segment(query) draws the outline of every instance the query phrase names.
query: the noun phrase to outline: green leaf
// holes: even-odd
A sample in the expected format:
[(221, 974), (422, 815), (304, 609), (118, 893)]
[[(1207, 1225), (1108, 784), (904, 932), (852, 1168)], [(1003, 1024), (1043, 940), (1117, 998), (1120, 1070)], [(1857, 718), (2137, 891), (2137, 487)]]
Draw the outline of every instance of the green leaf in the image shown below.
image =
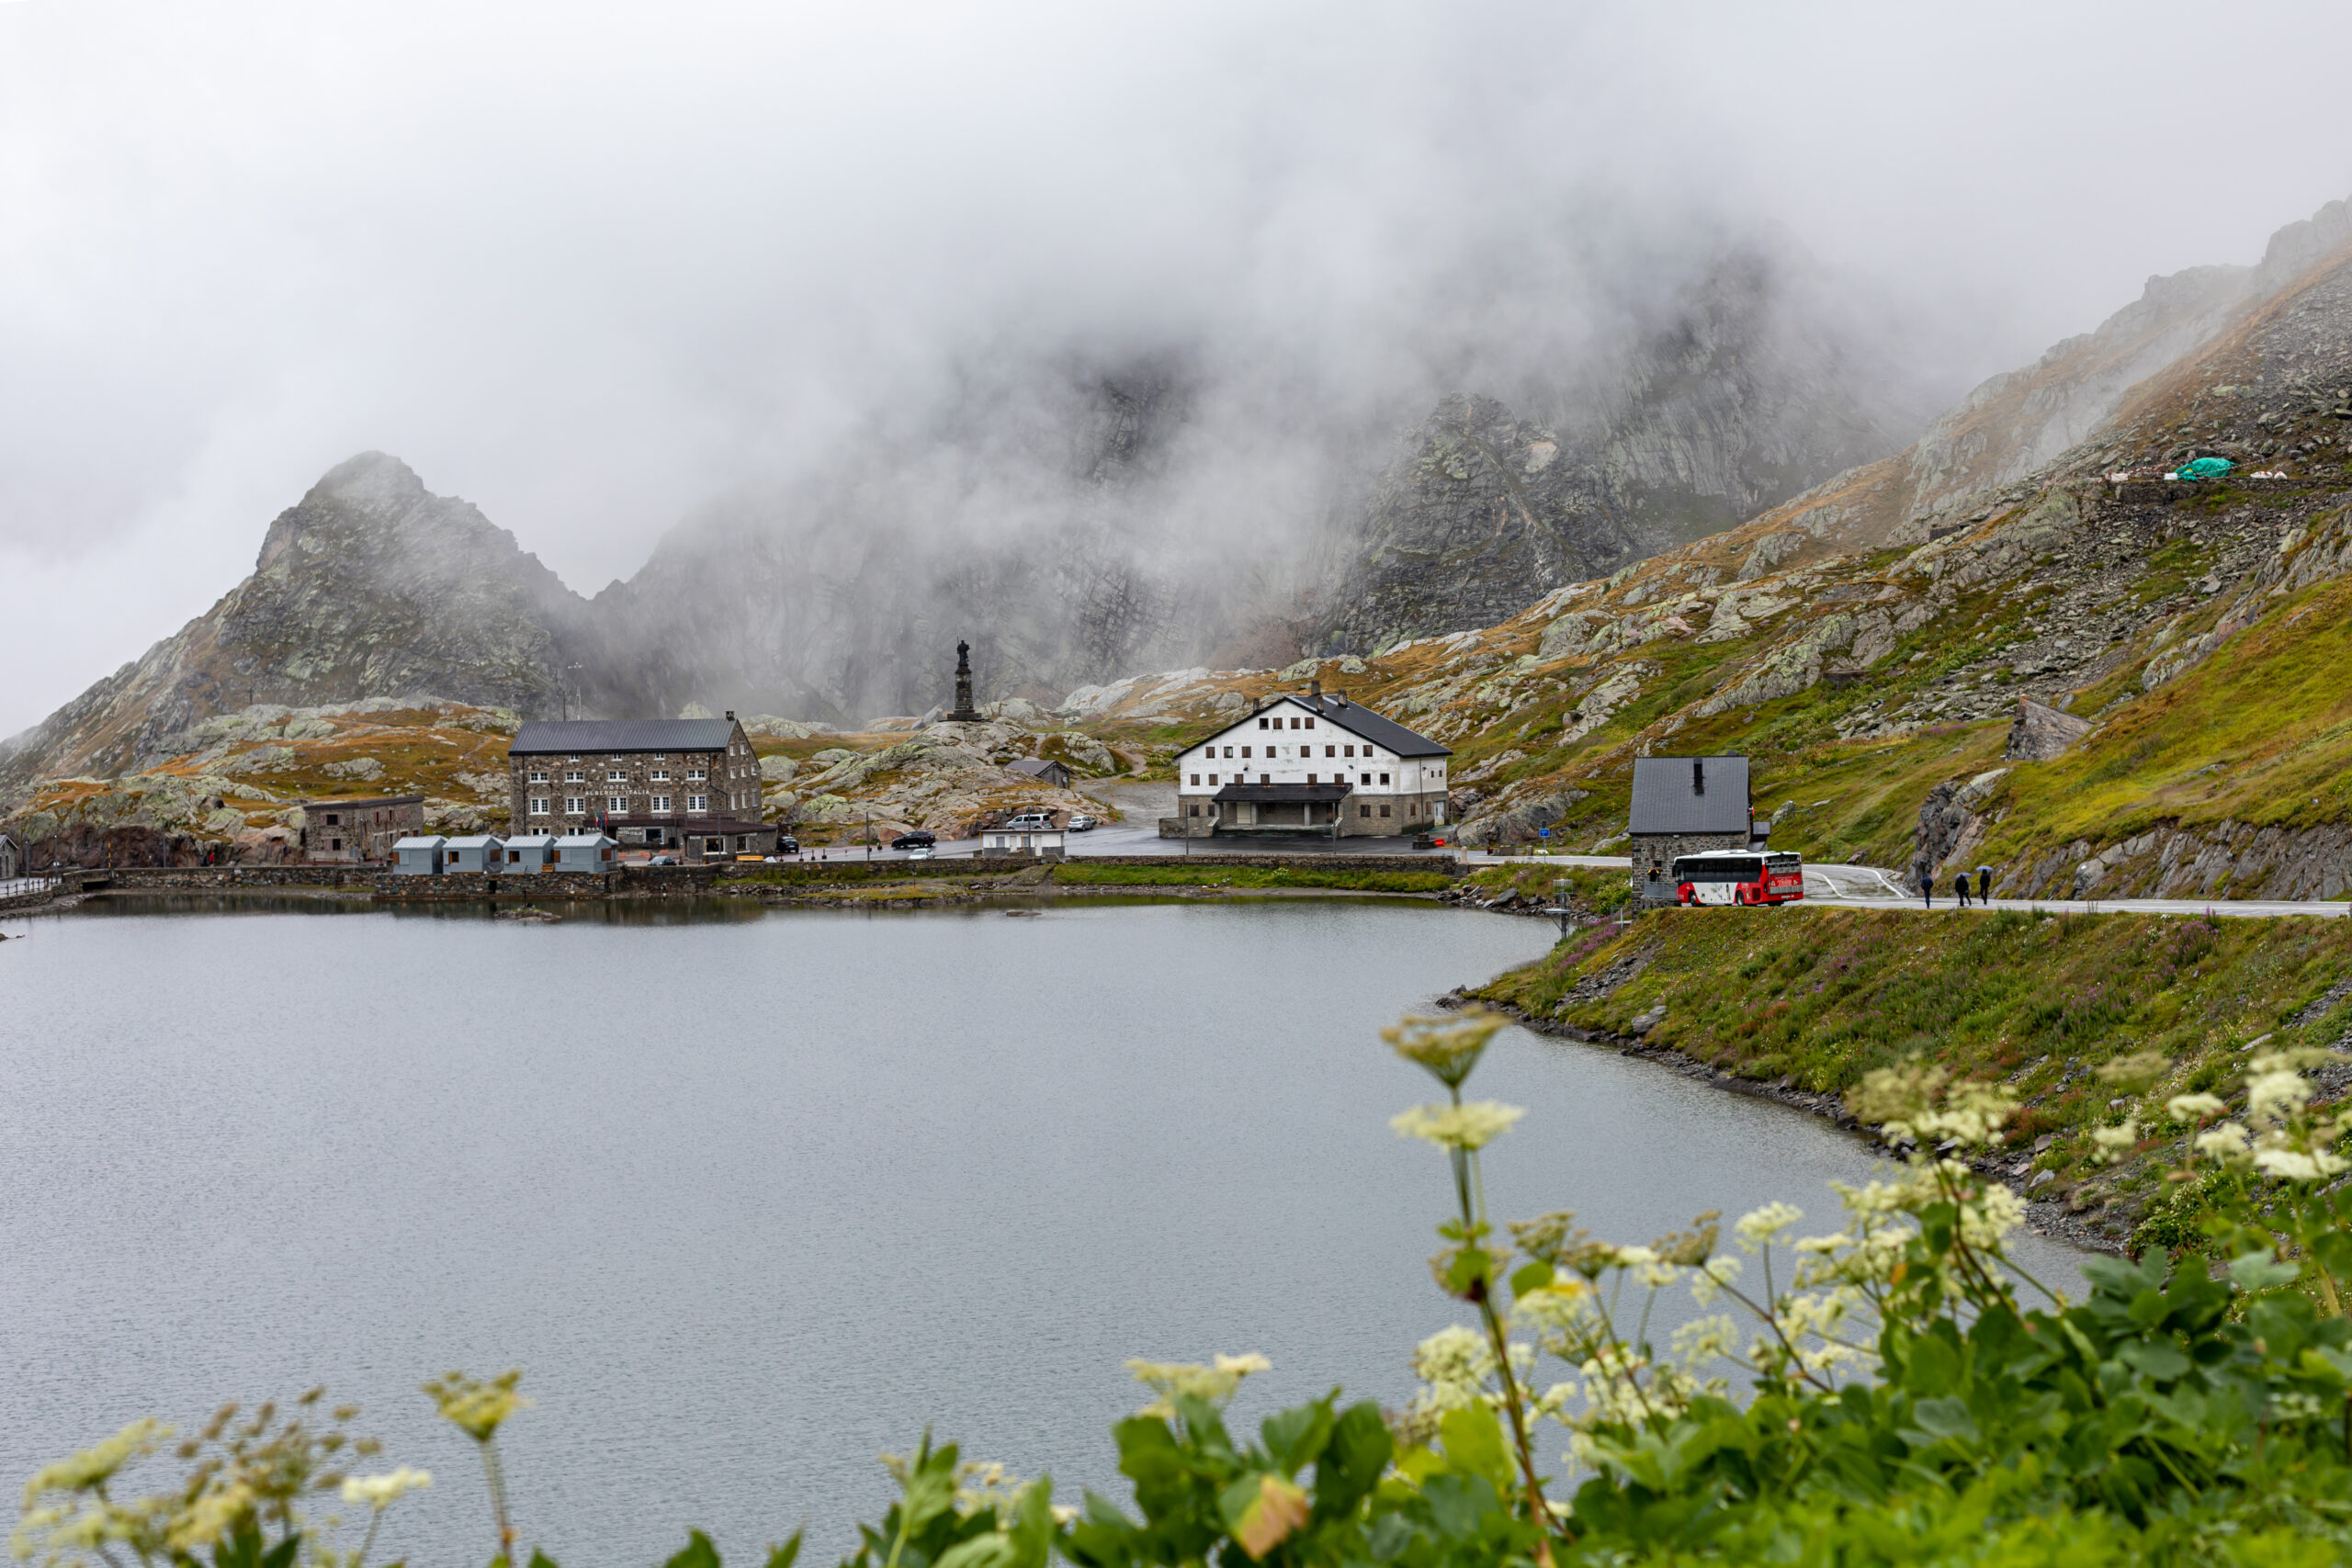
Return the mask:
[(1269, 1454), (1286, 1475), (1294, 1475), (1317, 1458), (1329, 1438), (1334, 1421), (1329, 1398), (1276, 1413), (1261, 1422), (1261, 1435)]
[(2168, 1382), (2185, 1376), (2191, 1369), (2191, 1362), (2175, 1345), (2161, 1338), (2127, 1342), (2118, 1348), (2118, 1359), (2140, 1372), (2161, 1381)]
[(1500, 1491), (1507, 1491), (1510, 1485), (1510, 1464), (1499, 1421), (1494, 1411), (1481, 1404), (1447, 1412), (1440, 1422), (1441, 1444), (1450, 1468), (1485, 1477)]
[(2267, 1254), (2259, 1251), (2247, 1253), (2233, 1259), (2229, 1267), (2230, 1277), (2241, 1291), (2253, 1292), (2273, 1289), (2292, 1282), (2301, 1272), (2298, 1265), (2276, 1261)]
[(721, 1568), (720, 1556), (707, 1536), (699, 1530), (690, 1529), (688, 1544), (665, 1562), (665, 1568)]
[(1002, 1531), (988, 1531), (959, 1543), (941, 1554), (933, 1568), (1012, 1568), (1017, 1553), (1012, 1541)]
[(1317, 1509), (1328, 1518), (1348, 1515), (1379, 1481), (1394, 1452), (1394, 1442), (1375, 1404), (1363, 1401), (1339, 1415), (1316, 1468), (1315, 1491)]
[(785, 1543), (770, 1546), (765, 1568), (792, 1568), (802, 1548), (805, 1531), (797, 1529)]
[(1469, 1295), (1475, 1287), (1487, 1281), (1491, 1276), (1493, 1262), (1491, 1255), (1480, 1248), (1465, 1247), (1453, 1254), (1445, 1270), (1444, 1284), (1449, 1292), (1458, 1297)]
[(1555, 1277), (1555, 1270), (1553, 1265), (1540, 1260), (1524, 1264), (1510, 1276), (1510, 1287), (1514, 1295), (1523, 1295), (1550, 1286)]

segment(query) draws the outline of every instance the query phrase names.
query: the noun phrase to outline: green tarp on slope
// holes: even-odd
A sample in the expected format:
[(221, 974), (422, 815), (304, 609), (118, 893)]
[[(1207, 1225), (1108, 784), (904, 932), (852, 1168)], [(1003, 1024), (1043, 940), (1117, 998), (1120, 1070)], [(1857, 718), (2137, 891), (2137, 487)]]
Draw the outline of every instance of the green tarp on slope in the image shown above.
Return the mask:
[(2181, 480), (2195, 481), (2219, 478), (2232, 471), (2234, 465), (2228, 459), (2217, 457), (2202, 457), (2181, 467), (2177, 472)]

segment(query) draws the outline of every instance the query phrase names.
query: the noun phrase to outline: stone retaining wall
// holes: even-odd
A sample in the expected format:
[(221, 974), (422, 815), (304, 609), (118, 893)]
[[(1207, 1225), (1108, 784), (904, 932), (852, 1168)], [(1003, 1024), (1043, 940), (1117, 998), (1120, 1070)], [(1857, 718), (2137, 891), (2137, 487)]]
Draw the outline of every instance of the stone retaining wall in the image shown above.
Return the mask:
[[(1018, 856), (925, 861), (802, 863), (775, 867), (700, 866), (629, 867), (609, 874), (550, 872), (515, 874), (454, 874), (436, 876), (401, 875), (381, 868), (345, 865), (230, 866), (115, 868), (108, 874), (113, 887), (130, 891), (225, 892), (322, 888), (402, 901), (435, 900), (612, 898), (691, 897), (763, 886), (808, 886), (837, 882), (996, 875), (1039, 863)], [(1309, 871), (1430, 872), (1461, 875), (1462, 863), (1453, 855), (1226, 853), (1171, 856), (1089, 856), (1068, 863), (1105, 866), (1286, 868)]]
[(721, 868), (694, 866), (636, 868), (616, 873), (544, 872), (515, 874), (455, 874), (434, 876), (401, 875), (382, 868), (331, 865), (115, 868), (111, 874), (112, 886), (126, 890), (190, 892), (324, 888), (395, 900), (548, 899), (688, 897), (708, 894)]

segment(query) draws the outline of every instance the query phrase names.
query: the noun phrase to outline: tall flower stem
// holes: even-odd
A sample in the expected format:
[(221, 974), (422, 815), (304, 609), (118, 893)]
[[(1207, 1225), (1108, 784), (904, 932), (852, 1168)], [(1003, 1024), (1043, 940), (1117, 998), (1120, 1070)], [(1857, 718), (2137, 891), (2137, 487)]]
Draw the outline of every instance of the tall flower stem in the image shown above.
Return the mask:
[(481, 1440), (481, 1448), (499, 1544), (499, 1561), (511, 1566), (514, 1561), (514, 1530), (511, 1524), (502, 1467), (493, 1435)]
[[(1553, 1568), (1550, 1509), (1535, 1466), (1523, 1397), (1511, 1365), (1509, 1337), (1488, 1280), (1483, 1277), (1472, 1284), (1472, 1299), (1478, 1311), (1493, 1353), (1532, 1520), (1540, 1532), (1535, 1556), (1542, 1568)], [(1464, 1234), (1475, 1245), (1486, 1235), (1483, 1178), (1476, 1151), (1457, 1146), (1451, 1151)], [(1458, 1086), (1450, 1089), (1455, 1107), (1462, 1103)]]

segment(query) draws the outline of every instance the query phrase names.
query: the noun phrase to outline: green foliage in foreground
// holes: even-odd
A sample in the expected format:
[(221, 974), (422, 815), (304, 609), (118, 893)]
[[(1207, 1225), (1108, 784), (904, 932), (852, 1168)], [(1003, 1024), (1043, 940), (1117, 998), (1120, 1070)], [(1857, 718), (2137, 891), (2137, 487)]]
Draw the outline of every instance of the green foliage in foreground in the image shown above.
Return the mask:
[[(1329, 1396), (1264, 1417), (1252, 1436), (1227, 1425), (1227, 1404), (1261, 1357), (1220, 1357), (1211, 1365), (1130, 1363), (1156, 1398), (1113, 1431), (1131, 1497), (1057, 1508), (1048, 1479), (1020, 1483), (930, 1442), (888, 1463), (901, 1495), (860, 1538), (842, 1568), (1567, 1568), (1582, 1564), (1894, 1564), (2304, 1568), (2352, 1560), (2352, 1190), (2340, 1185), (2352, 1118), (2313, 1108), (2315, 1050), (2256, 1055), (2234, 1118), (2218, 1094), (2176, 1095), (2169, 1111), (2190, 1124), (2208, 1213), (2176, 1255), (2090, 1263), (2088, 1299), (2026, 1305), (2004, 1241), (2022, 1211), (2015, 1195), (1933, 1150), (2000, 1145), (2017, 1107), (2007, 1088), (1913, 1068), (1870, 1075), (1851, 1108), (1918, 1150), (1886, 1180), (1842, 1190), (1843, 1228), (1791, 1240), (1801, 1213), (1776, 1202), (1739, 1219), (1726, 1251), (1715, 1214), (1644, 1247), (1596, 1239), (1564, 1211), (1498, 1227), (1487, 1214), (1482, 1159), (1522, 1112), (1463, 1094), (1499, 1017), (1409, 1020), (1388, 1038), (1445, 1090), (1391, 1123), (1444, 1156), (1451, 1202), (1430, 1275), (1473, 1321), (1430, 1337), (1414, 1356), (1422, 1388), (1402, 1411)], [(175, 1452), (191, 1467), (164, 1492), (130, 1497), (126, 1473), (163, 1448), (169, 1430), (146, 1421), (31, 1478), (15, 1549), (47, 1568), (366, 1568), (385, 1509), (432, 1479), (417, 1471), (349, 1474), (373, 1445), (344, 1436), (348, 1407), (317, 1421), (315, 1390), (282, 1418), (269, 1406), (242, 1423), (232, 1406)], [(496, 1437), (524, 1404), (515, 1372), (485, 1381), (453, 1372), (424, 1386), (443, 1415), (480, 1447), (497, 1568), (518, 1559)], [(1727, 1312), (1691, 1321), (1660, 1347), (1648, 1335), (1659, 1292), (1679, 1287)], [(315, 1509), (336, 1495), (367, 1527), (356, 1550)], [(667, 1568), (722, 1568), (709, 1540), (693, 1531)], [(798, 1535), (767, 1551), (767, 1568), (795, 1568)], [(1557, 1469), (1542, 1458), (1555, 1426), (1570, 1450)], [(1568, 1375), (1545, 1388), (1536, 1375), (1549, 1362)]]
[(1375, 871), (1283, 866), (1186, 865), (1181, 857), (1171, 857), (1165, 865), (1110, 865), (1083, 862), (1064, 862), (1054, 868), (1051, 880), (1065, 886), (1179, 886), (1247, 889), (1325, 888), (1383, 892), (1434, 892), (1450, 885), (1453, 878), (1443, 871)]

